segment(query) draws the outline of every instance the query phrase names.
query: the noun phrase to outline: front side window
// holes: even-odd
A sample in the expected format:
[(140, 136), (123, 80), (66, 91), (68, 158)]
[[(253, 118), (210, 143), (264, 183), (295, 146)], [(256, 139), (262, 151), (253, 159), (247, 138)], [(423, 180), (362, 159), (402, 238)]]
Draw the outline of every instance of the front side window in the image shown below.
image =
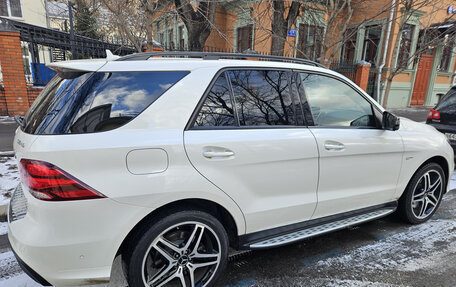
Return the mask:
[(234, 110), (232, 102), (231, 92), (227, 81), (223, 72), (212, 87), (205, 100), (196, 120), (195, 125), (196, 126), (214, 127), (221, 126), (237, 126), (237, 123), (235, 121)]
[(133, 119), (157, 99), (173, 85), (189, 73), (184, 71), (161, 72), (107, 72), (85, 73), (67, 80), (58, 75), (44, 90), (31, 108), (26, 118), (25, 132), (35, 134), (91, 133), (105, 131), (119, 127)]
[(233, 93), (240, 124), (242, 126), (260, 126), (283, 125), (300, 125), (299, 119), (301, 118), (300, 102), (292, 97), (289, 80), (289, 75), (287, 71), (264, 70), (238, 70), (228, 72), (229, 77), (232, 85)]
[(355, 90), (343, 82), (330, 77), (316, 74), (300, 73), (307, 100), (313, 117), (314, 126), (331, 127), (376, 127), (376, 123), (371, 104)]

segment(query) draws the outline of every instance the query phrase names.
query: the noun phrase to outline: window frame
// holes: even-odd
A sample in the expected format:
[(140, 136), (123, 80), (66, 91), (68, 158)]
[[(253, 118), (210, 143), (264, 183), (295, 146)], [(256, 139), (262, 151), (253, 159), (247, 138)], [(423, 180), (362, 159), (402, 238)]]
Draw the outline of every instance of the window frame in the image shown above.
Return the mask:
[[(236, 33), (237, 31), (236, 38), (236, 50), (240, 53), (241, 53), (246, 50), (251, 49), (253, 49), (253, 31), (254, 25), (252, 24), (248, 24), (236, 28)], [(248, 45), (247, 49), (241, 49), (241, 48), (243, 41), (241, 33), (245, 33), (242, 31), (248, 31), (248, 35), (247, 40)]]
[[(368, 58), (372, 57), (371, 60), (374, 67), (378, 61), (378, 57), (380, 52), (381, 52), (382, 39), (382, 35), (383, 31), (382, 26), (377, 24), (372, 24), (374, 25), (369, 25), (365, 27), (363, 44), (361, 54), (361, 60), (363, 60), (369, 62)], [(379, 38), (370, 38), (368, 37), (370, 28), (371, 29), (379, 29), (380, 33), (378, 37)], [(376, 50), (374, 54), (373, 52), (373, 46), (371, 45), (375, 45)], [(370, 43), (368, 52), (367, 50), (366, 52), (366, 48), (368, 43)], [(377, 41), (376, 45), (374, 40), (378, 40)]]
[(448, 40), (444, 45), (442, 51), (441, 58), (439, 64), (438, 71), (441, 72), (451, 72), (451, 61), (454, 56), (453, 50), (454, 50), (455, 45), (454, 40)]
[[(312, 60), (316, 59), (321, 57), (321, 50), (323, 41), (324, 27), (317, 25), (304, 23), (300, 23), (298, 30), (299, 36), (297, 48), (297, 53), (296, 57), (301, 58), (308, 58)], [(314, 32), (311, 45), (308, 45), (306, 41), (306, 36), (309, 29), (314, 29)], [(312, 47), (312, 55), (304, 55), (305, 47)], [(317, 39), (319, 35), (320, 39), (318, 41)]]
[[(234, 130), (257, 129), (287, 129), (306, 128), (308, 127), (301, 95), (296, 86), (296, 97), (293, 97), (293, 84), (292, 77), (294, 72), (293, 69), (269, 67), (255, 67), (242, 66), (238, 67), (226, 67), (219, 70), (214, 76), (193, 111), (183, 131), (194, 130)], [(301, 107), (302, 125), (277, 125), (245, 126), (240, 125), (239, 116), (237, 110), (236, 100), (234, 96), (232, 84), (228, 71), (238, 71), (241, 70), (254, 70), (283, 71), (287, 71), (287, 80), (289, 84), (290, 93), (293, 102), (295, 98), (299, 99), (299, 104)], [(213, 87), (222, 73), (224, 73), (230, 89), (230, 97), (233, 104), (233, 108), (235, 112), (235, 118), (237, 125), (235, 126), (195, 126), (196, 120), (203, 106), (205, 101)]]
[[(408, 69), (412, 60), (413, 57), (411, 57), (412, 51), (412, 47), (414, 39), (414, 35), (416, 27), (416, 25), (407, 23), (405, 23), (400, 32), (400, 41), (399, 50), (397, 54), (396, 64), (396, 68), (397, 67), (404, 69)], [(409, 26), (410, 30), (410, 38), (405, 38), (406, 40), (404, 41), (404, 28)], [(402, 57), (405, 52), (408, 54), (405, 64), (402, 60)], [(409, 43), (408, 49), (407, 51), (405, 43)]]
[(11, 11), (11, 0), (3, 0), (5, 1), (8, 14), (9, 15), (4, 16), (0, 15), (0, 17), (3, 17), (11, 19), (19, 20), (23, 20), (24, 18), (24, 13), (22, 0), (16, 0), (19, 1), (19, 5), (21, 12), (22, 17), (12, 16)]
[(309, 112), (310, 114), (308, 125), (309, 128), (337, 129), (378, 129), (382, 129), (381, 119), (383, 112), (365, 95), (359, 91), (357, 87), (344, 79), (334, 75), (316, 71), (303, 70), (299, 69), (293, 69), (293, 72), (299, 73), (304, 73), (325, 76), (339, 81), (347, 85), (360, 95), (363, 99), (367, 101), (371, 106), (372, 113), (375, 118), (376, 127), (350, 126), (321, 126), (315, 125), (313, 120), (313, 116), (306, 93), (305, 88), (301, 92), (298, 88), (298, 92), (300, 95), (302, 104), (304, 109), (304, 113)]

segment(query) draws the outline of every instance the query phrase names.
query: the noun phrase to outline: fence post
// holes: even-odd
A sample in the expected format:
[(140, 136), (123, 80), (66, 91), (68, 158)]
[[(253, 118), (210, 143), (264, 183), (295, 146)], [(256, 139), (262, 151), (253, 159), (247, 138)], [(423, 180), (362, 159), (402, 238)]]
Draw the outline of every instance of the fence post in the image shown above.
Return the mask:
[(23, 61), (20, 38), (20, 33), (5, 22), (0, 22), (0, 62), (3, 78), (4, 91), (8, 115), (13, 116), (19, 114), (24, 115), (29, 108), (29, 104), (28, 99)]
[(371, 66), (372, 65), (368, 62), (364, 61), (360, 61), (357, 65), (355, 78), (355, 82), (359, 87), (365, 91), (367, 91), (368, 81), (369, 77), (369, 73)]

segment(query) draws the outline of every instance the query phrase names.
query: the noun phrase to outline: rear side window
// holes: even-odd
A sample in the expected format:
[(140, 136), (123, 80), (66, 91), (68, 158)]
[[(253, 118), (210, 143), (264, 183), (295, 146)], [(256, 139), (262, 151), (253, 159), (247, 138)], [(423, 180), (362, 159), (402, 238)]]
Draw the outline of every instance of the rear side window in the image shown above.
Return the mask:
[(29, 133), (38, 134), (92, 133), (114, 129), (128, 122), (139, 114), (162, 95), (169, 88), (184, 77), (188, 72), (163, 71), (163, 72), (102, 72), (84, 74), (72, 79), (63, 79), (57, 76), (41, 94), (27, 116), (24, 131)]
[(223, 72), (216, 81), (209, 92), (206, 98), (195, 122), (195, 126), (215, 127), (218, 126), (236, 126), (237, 124), (235, 121), (234, 111), (230, 89), (230, 88)]
[(289, 80), (289, 72), (276, 70), (239, 70), (237, 71), (229, 71), (228, 74), (232, 85), (234, 100), (236, 106), (240, 124), (242, 126), (259, 126), (282, 125), (299, 125), (298, 118), (302, 119), (302, 115), (296, 115), (301, 112), (300, 107), (300, 102), (291, 96), (291, 92)]
[(437, 110), (443, 111), (452, 110), (456, 110), (456, 88), (452, 88), (442, 99), (440, 102), (436, 107)]

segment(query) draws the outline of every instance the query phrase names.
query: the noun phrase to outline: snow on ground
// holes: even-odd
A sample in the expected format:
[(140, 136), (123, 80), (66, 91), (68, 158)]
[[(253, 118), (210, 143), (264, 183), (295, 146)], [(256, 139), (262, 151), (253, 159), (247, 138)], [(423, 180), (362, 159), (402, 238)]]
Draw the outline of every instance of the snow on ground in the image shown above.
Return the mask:
[(37, 283), (24, 273), (14, 277), (8, 278), (4, 278), (7, 280), (4, 280), (0, 279), (0, 287), (42, 287), (42, 285)]
[(453, 174), (450, 180), (450, 187), (449, 189), (451, 190), (456, 189), (456, 172), (453, 172)]
[(14, 190), (19, 183), (20, 177), (15, 158), (13, 157), (0, 157), (0, 205), (6, 205), (9, 201)]
[(7, 222), (0, 222), (0, 235), (3, 235), (8, 233), (8, 226)]
[[(321, 260), (317, 263), (319, 266), (344, 269), (344, 265), (366, 270), (394, 270), (414, 272), (425, 269), (434, 269), (441, 268), (447, 264), (444, 259), (449, 254), (456, 254), (456, 223), (453, 216), (447, 216), (456, 212), (456, 207), (453, 207), (442, 216), (437, 215), (429, 221), (423, 224), (410, 226), (406, 231), (390, 234), (384, 238), (371, 244), (358, 248), (331, 258)], [(444, 200), (453, 200), (456, 195), (456, 191), (455, 190), (444, 196)], [(452, 189), (456, 188), (456, 172), (451, 179), (450, 185)]]

